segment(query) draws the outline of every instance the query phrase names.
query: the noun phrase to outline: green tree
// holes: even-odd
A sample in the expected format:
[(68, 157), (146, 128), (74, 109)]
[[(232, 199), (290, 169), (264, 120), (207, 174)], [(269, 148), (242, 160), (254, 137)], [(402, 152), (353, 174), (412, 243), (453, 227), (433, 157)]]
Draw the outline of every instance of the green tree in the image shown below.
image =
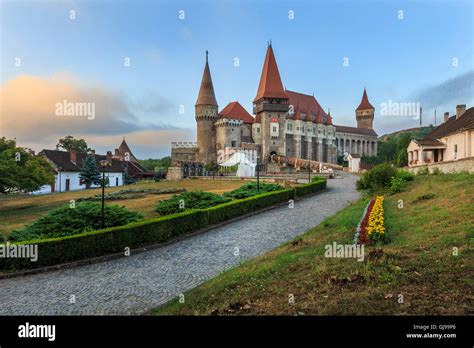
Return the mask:
[(148, 170), (151, 171), (159, 171), (166, 172), (171, 163), (171, 156), (167, 156), (160, 159), (151, 159), (151, 158), (144, 160), (139, 160), (139, 163)]
[(18, 192), (31, 192), (39, 189), (44, 185), (54, 183), (53, 167), (42, 157), (31, 154), (29, 150), (21, 147), (17, 147), (15, 140), (7, 140), (4, 136), (0, 140), (0, 193), (4, 194)]
[(86, 188), (91, 188), (89, 187), (93, 184), (97, 185), (101, 183), (101, 175), (96, 163), (94, 156), (90, 155), (89, 155), (85, 158), (83, 166), (79, 175), (80, 178), (86, 186)]
[(64, 138), (61, 138), (56, 146), (56, 149), (62, 149), (66, 151), (70, 151), (73, 147), (74, 148), (79, 152), (86, 153), (91, 151), (86, 142), (84, 139), (76, 139), (72, 136), (69, 135)]

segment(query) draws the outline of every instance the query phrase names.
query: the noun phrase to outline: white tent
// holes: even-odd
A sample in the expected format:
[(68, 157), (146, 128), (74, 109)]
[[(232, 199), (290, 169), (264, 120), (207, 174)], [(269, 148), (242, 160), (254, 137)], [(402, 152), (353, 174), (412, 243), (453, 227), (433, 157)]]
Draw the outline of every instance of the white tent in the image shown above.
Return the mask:
[(220, 166), (229, 167), (233, 166), (238, 165), (238, 169), (236, 175), (239, 177), (251, 177), (255, 176), (255, 169), (256, 165), (249, 160), (244, 153), (238, 152), (232, 155), (228, 160), (224, 162), (219, 164)]

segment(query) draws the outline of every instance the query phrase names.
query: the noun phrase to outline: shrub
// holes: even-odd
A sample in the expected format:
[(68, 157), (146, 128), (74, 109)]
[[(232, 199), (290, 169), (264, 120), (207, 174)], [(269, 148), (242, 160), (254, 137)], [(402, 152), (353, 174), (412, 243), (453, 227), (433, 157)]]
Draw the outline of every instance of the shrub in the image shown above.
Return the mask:
[(206, 209), (208, 221), (211, 225), (253, 212), (263, 208), (275, 205), (279, 203), (285, 202), (291, 199), (294, 199), (294, 193), (296, 192), (292, 189), (287, 189), (274, 192), (269, 192), (239, 200), (237, 200)]
[(321, 176), (314, 176), (311, 178), (311, 182), (327, 181), (326, 180), (326, 178)]
[(415, 177), (416, 176), (412, 173), (408, 171), (401, 169), (397, 169), (395, 176), (398, 178), (400, 178), (407, 182), (409, 181), (413, 181)]
[(257, 182), (251, 182), (246, 184), (235, 190), (228, 192), (224, 193), (224, 197), (230, 197), (236, 199), (240, 199), (254, 196), (260, 194), (270, 192), (279, 191), (284, 189), (283, 187), (277, 184), (261, 183), (259, 185), (259, 191), (257, 191)]
[(188, 192), (185, 192), (181, 194), (175, 195), (169, 199), (160, 201), (156, 206), (155, 210), (162, 215), (167, 215), (176, 213), (181, 212), (188, 209), (202, 209), (211, 207), (220, 204), (228, 202), (232, 199), (230, 198), (221, 196), (210, 192), (200, 191), (192, 191)]
[(376, 166), (371, 169), (363, 174), (360, 179), (356, 183), (356, 188), (359, 190), (368, 190), (374, 192), (382, 190), (387, 187), (390, 183), (392, 178), (396, 175), (397, 170), (388, 163), (383, 163)]
[(403, 178), (399, 177), (392, 177), (389, 188), (389, 192), (392, 194), (398, 193), (404, 191), (405, 191), (406, 186), (406, 182)]
[(318, 180), (313, 181), (313, 179), (311, 183), (295, 186), (295, 192), (296, 196), (300, 197), (313, 193), (320, 191), (326, 188), (327, 184), (327, 180), (325, 178), (319, 177), (318, 176)]
[(412, 202), (412, 203), (416, 203), (420, 201), (427, 200), (431, 199), (435, 197), (435, 194), (433, 193), (427, 193), (429, 194), (425, 194), (417, 196)]
[(421, 167), (423, 168), (419, 168), (416, 174), (420, 176), (424, 175), (428, 175), (429, 173), (429, 169), (426, 167)]
[(438, 167), (434, 167), (436, 168), (433, 168), (432, 175), (442, 175), (443, 173)]
[[(101, 204), (89, 202), (77, 203), (74, 208), (66, 206), (53, 210), (46, 216), (39, 219), (22, 229), (12, 231), (9, 236), (11, 241), (17, 242), (35, 239), (42, 239), (68, 236), (81, 233), (87, 231), (96, 230), (101, 228)], [(137, 221), (143, 217), (140, 213), (130, 211), (123, 207), (116, 205), (105, 205), (104, 214), (104, 219), (105, 227), (111, 227), (124, 225), (129, 223)]]

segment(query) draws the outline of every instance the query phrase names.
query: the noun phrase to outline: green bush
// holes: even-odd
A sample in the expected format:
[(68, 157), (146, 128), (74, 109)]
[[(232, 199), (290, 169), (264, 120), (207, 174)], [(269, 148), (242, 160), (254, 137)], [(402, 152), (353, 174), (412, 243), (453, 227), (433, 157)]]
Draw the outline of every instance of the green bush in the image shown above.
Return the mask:
[(311, 183), (296, 186), (295, 189), (295, 193), (297, 197), (301, 197), (310, 194), (320, 191), (325, 189), (327, 185), (327, 181), (325, 178), (321, 177), (317, 177), (316, 176), (317, 180), (313, 178)]
[(407, 182), (409, 181), (413, 181), (414, 180), (415, 176), (414, 174), (408, 171), (401, 169), (397, 169), (395, 176)]
[[(68, 236), (88, 231), (96, 230), (101, 228), (101, 203), (83, 202), (76, 204), (74, 208), (66, 206), (53, 210), (46, 216), (39, 219), (22, 229), (12, 231), (9, 236), (11, 241), (17, 242), (36, 239), (43, 239)], [(112, 227), (124, 225), (137, 221), (143, 218), (142, 214), (136, 212), (132, 212), (123, 207), (116, 205), (105, 205), (104, 210), (104, 223), (105, 227)]]
[(368, 190), (374, 192), (382, 190), (390, 185), (392, 177), (396, 175), (397, 170), (388, 163), (382, 163), (382, 164), (375, 166), (371, 169), (363, 174), (360, 178), (356, 183), (356, 188), (359, 190)]
[(292, 189), (287, 189), (274, 192), (269, 192), (239, 200), (237, 200), (206, 209), (208, 216), (208, 220), (210, 224), (215, 224), (224, 221), (256, 211), (260, 209), (294, 199), (294, 195), (295, 191)]
[(156, 206), (155, 210), (162, 215), (168, 215), (184, 211), (190, 209), (202, 209), (211, 207), (220, 204), (228, 202), (232, 199), (230, 198), (221, 196), (210, 192), (200, 191), (191, 191), (189, 192), (185, 192), (179, 195), (175, 195), (169, 199), (160, 201)]
[(235, 190), (228, 192), (224, 193), (224, 197), (230, 197), (236, 199), (240, 199), (254, 196), (260, 194), (270, 192), (279, 191), (284, 189), (283, 187), (277, 184), (259, 183), (259, 191), (257, 191), (257, 182), (251, 182), (246, 184)]
[(436, 196), (435, 195), (434, 193), (427, 193), (429, 194), (425, 194), (417, 196), (412, 202), (412, 203), (416, 203), (422, 201), (432, 199)]
[(393, 194), (405, 191), (406, 187), (406, 182), (403, 178), (399, 177), (392, 177), (389, 188), (389, 192), (392, 194)]
[(416, 174), (416, 175), (420, 176), (425, 175), (429, 175), (429, 169), (426, 167), (421, 167), (423, 168), (419, 168)]

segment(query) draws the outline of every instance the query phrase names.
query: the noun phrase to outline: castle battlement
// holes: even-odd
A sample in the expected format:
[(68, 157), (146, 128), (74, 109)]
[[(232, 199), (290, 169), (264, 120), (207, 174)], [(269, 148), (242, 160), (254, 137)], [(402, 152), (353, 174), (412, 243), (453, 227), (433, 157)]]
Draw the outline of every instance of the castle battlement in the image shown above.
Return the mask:
[(196, 148), (198, 147), (198, 143), (196, 142), (171, 142), (171, 148)]

